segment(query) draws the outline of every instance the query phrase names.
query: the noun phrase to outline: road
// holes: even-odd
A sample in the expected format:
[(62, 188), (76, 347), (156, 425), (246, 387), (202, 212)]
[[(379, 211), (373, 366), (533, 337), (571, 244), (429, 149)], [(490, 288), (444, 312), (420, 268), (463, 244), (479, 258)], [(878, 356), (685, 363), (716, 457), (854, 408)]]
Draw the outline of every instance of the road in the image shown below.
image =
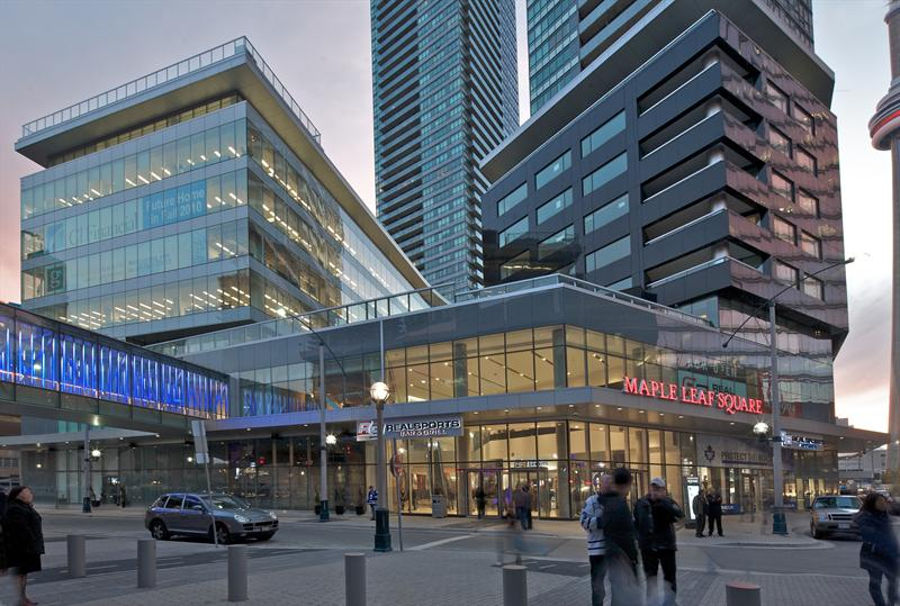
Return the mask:
[[(177, 591), (188, 592), (202, 582), (212, 595), (207, 602), (191, 592), (190, 604), (221, 603), (220, 587), (224, 587), (226, 552), (198, 539), (179, 538), (157, 543), (160, 586), (170, 593), (162, 596), (143, 595), (134, 588), (137, 539), (150, 537), (143, 528), (141, 512), (136, 509), (123, 514), (88, 516), (77, 513), (50, 512), (43, 518), (47, 547), (43, 571), (32, 578), (33, 597), (46, 606), (61, 604), (148, 604), (185, 597)], [(772, 599), (813, 606), (866, 602), (865, 575), (858, 567), (859, 542), (853, 539), (837, 539), (785, 546), (731, 543), (726, 525), (726, 537), (695, 539), (690, 531), (679, 532), (679, 604), (723, 604), (724, 581), (740, 577), (764, 584), (764, 590)], [(255, 581), (263, 587), (250, 592), (268, 596), (259, 603), (343, 604), (342, 559), (344, 552), (357, 551), (371, 554), (375, 524), (355, 515), (323, 525), (309, 516), (284, 516), (278, 534), (268, 542), (249, 542), (251, 590)], [(403, 534), (404, 554), (398, 554), (399, 536), (393, 519), (394, 554), (369, 558), (372, 564), (405, 581), (420, 565), (427, 571), (455, 570), (454, 576), (439, 580), (451, 587), (466, 585), (487, 604), (497, 603), (492, 593), (499, 577), (497, 547), (512, 536), (502, 524), (459, 519), (444, 521), (440, 527), (428, 527), (432, 520), (408, 519)], [(520, 547), (529, 573), (530, 604), (584, 603), (589, 594), (584, 539), (576, 522), (537, 521), (533, 532), (526, 534)], [(66, 568), (65, 535), (75, 532), (87, 535), (88, 578), (69, 580)], [(297, 594), (298, 583), (308, 593), (306, 601), (278, 597)], [(797, 521), (794, 530), (798, 536), (809, 532)], [(474, 606), (480, 602), (470, 598), (454, 602)], [(420, 603), (413, 598), (408, 602), (394, 600), (395, 605)], [(378, 578), (392, 588), (396, 580)], [(379, 585), (371, 593), (378, 596)]]

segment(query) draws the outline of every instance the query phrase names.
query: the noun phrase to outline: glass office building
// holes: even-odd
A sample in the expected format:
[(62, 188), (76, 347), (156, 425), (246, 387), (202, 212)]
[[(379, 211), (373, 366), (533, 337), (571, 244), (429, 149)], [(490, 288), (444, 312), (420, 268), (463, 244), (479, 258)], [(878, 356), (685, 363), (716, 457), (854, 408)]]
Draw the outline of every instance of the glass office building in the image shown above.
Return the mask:
[(376, 199), (379, 219), (430, 284), (445, 285), (443, 292), (473, 288), (483, 284), (480, 197), (487, 185), (477, 168), (479, 161), (518, 126), (515, 27), (515, 12), (512, 0), (446, 0), (438, 3), (419, 0), (375, 0), (371, 4), (375, 138)]
[(263, 320), (424, 287), (425, 282), (327, 158), (318, 132), (247, 39), (239, 38), (27, 125), (15, 149), (43, 166), (42, 171), (22, 178), (22, 300), (26, 308), (63, 321), (141, 343)]

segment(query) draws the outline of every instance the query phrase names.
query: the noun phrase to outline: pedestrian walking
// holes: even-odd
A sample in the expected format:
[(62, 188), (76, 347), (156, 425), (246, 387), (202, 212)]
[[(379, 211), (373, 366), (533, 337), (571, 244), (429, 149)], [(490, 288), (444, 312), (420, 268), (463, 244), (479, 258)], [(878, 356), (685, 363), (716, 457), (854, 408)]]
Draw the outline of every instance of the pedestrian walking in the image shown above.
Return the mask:
[(27, 575), (41, 570), (41, 556), (44, 552), (44, 543), (41, 517), (33, 507), (33, 492), (26, 486), (18, 486), (11, 490), (8, 499), (7, 510), (2, 522), (7, 564), (13, 571), (17, 583), (19, 599), (19, 606), (37, 606), (26, 594)]
[(602, 495), (610, 494), (612, 485), (612, 476), (603, 472), (599, 477), (595, 487), (597, 491), (588, 498), (581, 513), (580, 520), (581, 525), (587, 534), (587, 547), (590, 565), (592, 601), (592, 606), (602, 606), (605, 598), (606, 552), (605, 537), (602, 529), (604, 508), (601, 504)]
[[(651, 479), (649, 493), (637, 502), (634, 513), (636, 530), (647, 584), (647, 606), (659, 604), (666, 606), (674, 606), (676, 590), (676, 537), (674, 523), (684, 518), (684, 511), (667, 493), (665, 480), (659, 476)], [(659, 567), (662, 568), (664, 580), (663, 599), (659, 600), (657, 577)]]
[(709, 526), (708, 536), (712, 537), (715, 526), (717, 529), (719, 538), (723, 536), (722, 523), (722, 499), (720, 491), (716, 490), (708, 494), (707, 505), (708, 528)]
[(125, 508), (127, 504), (127, 492), (124, 483), (120, 482), (119, 487), (119, 505), (123, 508)]
[(378, 491), (370, 484), (368, 491), (366, 501), (370, 509), (371, 515), (371, 520), (375, 520), (375, 511), (378, 501)]
[(531, 495), (527, 484), (523, 484), (513, 495), (513, 503), (515, 507), (516, 516), (520, 523), (523, 530), (528, 530), (529, 519), (532, 501)]
[(693, 498), (691, 507), (696, 521), (696, 536), (702, 538), (706, 520), (708, 504), (705, 490), (701, 488), (698, 494)]
[(626, 498), (630, 493), (632, 484), (632, 475), (626, 468), (618, 468), (613, 474), (613, 487), (611, 491), (600, 496), (599, 503), (603, 510), (601, 521), (606, 553), (605, 557), (610, 584), (612, 606), (633, 606), (643, 603), (643, 598), (638, 575), (638, 553), (633, 515)]
[(484, 518), (486, 506), (486, 495), (482, 484), (479, 484), (476, 490), (475, 495), (475, 499), (477, 512), (477, 516), (479, 520)]
[[(889, 503), (883, 495), (876, 493), (869, 493), (864, 499), (863, 504), (855, 519), (860, 531), (862, 543), (860, 550), (860, 567), (869, 573), (869, 592), (876, 606), (894, 606), (898, 600), (897, 587), (898, 561), (900, 555), (897, 539), (892, 528), (892, 524), (888, 515)], [(887, 600), (882, 592), (882, 578), (887, 581)]]

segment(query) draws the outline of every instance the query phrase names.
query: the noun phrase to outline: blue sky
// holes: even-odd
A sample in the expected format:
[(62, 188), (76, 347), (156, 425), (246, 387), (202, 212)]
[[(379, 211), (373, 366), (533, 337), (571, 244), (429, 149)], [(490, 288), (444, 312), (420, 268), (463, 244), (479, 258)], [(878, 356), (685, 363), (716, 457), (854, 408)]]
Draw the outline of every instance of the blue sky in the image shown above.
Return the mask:
[[(374, 174), (368, 1), (364, 0), (224, 1), (56, 2), (0, 0), (0, 75), (6, 86), (0, 94), (0, 144), (0, 241), (10, 243), (0, 249), (0, 300), (19, 300), (18, 179), (39, 167), (14, 153), (12, 146), (21, 133), (22, 124), (240, 35), (248, 36), (320, 130), (328, 154), (367, 203), (374, 208)], [(886, 92), (889, 78), (885, 0), (814, 0), (816, 51), (836, 73), (837, 81), (832, 110), (838, 117), (846, 251), (858, 261), (847, 268), (852, 331), (836, 361), (837, 412), (859, 427), (886, 430), (891, 262), (891, 191), (889, 154), (871, 149), (866, 124), (878, 99)], [(524, 49), (524, 0), (517, 0), (520, 31), (520, 75), (526, 75)], [(527, 84), (520, 81), (520, 106), (526, 119)]]

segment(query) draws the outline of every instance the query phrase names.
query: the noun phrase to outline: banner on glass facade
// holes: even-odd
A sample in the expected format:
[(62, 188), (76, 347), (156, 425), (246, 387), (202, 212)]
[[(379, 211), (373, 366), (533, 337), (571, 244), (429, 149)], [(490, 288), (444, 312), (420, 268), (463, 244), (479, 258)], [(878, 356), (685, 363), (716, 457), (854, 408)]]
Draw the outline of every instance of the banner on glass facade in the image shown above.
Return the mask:
[[(422, 438), (463, 436), (463, 422), (461, 416), (452, 416), (450, 417), (419, 417), (389, 421), (384, 423), (384, 434), (386, 439), (397, 438)], [(357, 421), (357, 441), (365, 441), (376, 440), (378, 436), (377, 421)]]
[(696, 439), (697, 451), (697, 461), (699, 466), (716, 467), (757, 468), (772, 468), (772, 451), (764, 444), (751, 440), (742, 440), (737, 438), (699, 434)]

